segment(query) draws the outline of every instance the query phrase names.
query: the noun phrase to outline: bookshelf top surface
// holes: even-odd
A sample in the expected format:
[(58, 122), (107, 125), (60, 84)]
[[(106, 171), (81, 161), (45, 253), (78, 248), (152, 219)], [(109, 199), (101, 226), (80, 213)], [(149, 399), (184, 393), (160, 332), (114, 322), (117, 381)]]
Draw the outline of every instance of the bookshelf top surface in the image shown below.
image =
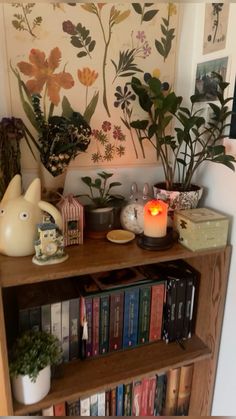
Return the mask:
[(83, 245), (74, 246), (65, 248), (69, 256), (65, 262), (52, 265), (41, 266), (35, 265), (32, 261), (32, 256), (20, 257), (11, 257), (0, 255), (0, 287), (8, 287), (63, 278), (121, 268), (131, 267), (164, 261), (186, 258), (185, 259), (217, 253), (221, 253), (224, 248), (193, 252), (189, 250), (177, 243), (170, 249), (162, 251), (153, 251), (141, 249), (137, 244), (136, 240), (122, 245), (111, 243), (105, 239), (86, 239)]

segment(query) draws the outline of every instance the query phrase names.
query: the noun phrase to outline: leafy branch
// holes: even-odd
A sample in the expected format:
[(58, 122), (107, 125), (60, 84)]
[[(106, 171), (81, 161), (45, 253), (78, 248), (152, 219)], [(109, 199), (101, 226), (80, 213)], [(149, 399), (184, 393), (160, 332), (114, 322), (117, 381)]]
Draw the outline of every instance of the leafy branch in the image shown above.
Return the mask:
[(14, 16), (15, 20), (12, 20), (12, 23), (16, 30), (21, 31), (25, 31), (29, 33), (32, 37), (36, 38), (36, 36), (33, 31), (36, 27), (41, 25), (42, 21), (42, 17), (38, 16), (39, 17), (34, 18), (32, 23), (31, 24), (28, 18), (28, 17), (32, 12), (33, 8), (35, 5), (35, 3), (22, 4), (16, 3), (17, 4), (12, 4), (12, 7), (21, 8), (22, 12), (23, 13), (15, 13)]
[(132, 3), (132, 6), (137, 14), (141, 15), (141, 25), (143, 22), (147, 22), (152, 20), (158, 12), (159, 11), (158, 9), (154, 9), (146, 11), (144, 10), (154, 5), (154, 3), (144, 3), (143, 8), (140, 3)]
[(169, 28), (170, 24), (171, 10), (170, 4), (168, 7), (168, 16), (166, 20), (166, 18), (162, 18), (161, 30), (163, 35), (163, 37), (161, 37), (161, 41), (157, 40), (155, 40), (155, 46), (160, 55), (163, 56), (165, 62), (168, 56), (172, 46), (172, 42), (175, 37), (175, 28)]
[(133, 50), (120, 51), (119, 56), (119, 61), (117, 65), (114, 61), (115, 60), (111, 60), (113, 65), (114, 65), (116, 73), (116, 75), (113, 81), (114, 82), (117, 77), (126, 77), (134, 75), (137, 72), (143, 72), (143, 70), (139, 69), (135, 63), (134, 62), (137, 53), (136, 49), (131, 49)]
[(96, 41), (92, 39), (90, 35), (90, 31), (84, 26), (83, 27), (81, 23), (76, 24), (75, 26), (70, 20), (63, 22), (63, 31), (71, 35), (71, 44), (75, 47), (84, 50), (82, 51), (78, 52), (77, 57), (81, 58), (86, 56), (88, 55), (91, 59), (91, 55), (90, 53), (94, 50), (96, 43)]

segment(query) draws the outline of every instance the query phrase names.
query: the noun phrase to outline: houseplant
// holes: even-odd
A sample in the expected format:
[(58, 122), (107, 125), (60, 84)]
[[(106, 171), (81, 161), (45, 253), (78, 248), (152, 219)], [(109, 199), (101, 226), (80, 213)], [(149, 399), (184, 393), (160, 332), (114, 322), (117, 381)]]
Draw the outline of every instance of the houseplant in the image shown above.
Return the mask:
[[(162, 192), (167, 189), (170, 207), (175, 208), (182, 204), (192, 207), (197, 205), (196, 199), (190, 198), (190, 205), (188, 205), (185, 192), (194, 190), (194, 196), (199, 198), (200, 187), (192, 184), (194, 175), (201, 164), (206, 161), (222, 164), (234, 170), (235, 157), (227, 154), (222, 140), (225, 136), (225, 130), (228, 125), (227, 120), (231, 113), (227, 105), (231, 98), (225, 98), (225, 91), (228, 85), (218, 73), (213, 74), (218, 84), (218, 91), (217, 96), (220, 104), (208, 103), (212, 114), (208, 119), (203, 116), (202, 109), (196, 109), (196, 103), (200, 100), (199, 95), (190, 96), (191, 104), (190, 108), (181, 105), (183, 98), (176, 95), (174, 91), (165, 90), (165, 86), (158, 78), (145, 74), (145, 84), (133, 76), (131, 85), (138, 98), (140, 106), (147, 116), (141, 120), (132, 121), (131, 125), (136, 131), (140, 142), (146, 140), (150, 142), (156, 151), (157, 156), (161, 161), (163, 168), (165, 180), (160, 184), (155, 185), (156, 191)], [(175, 124), (175, 134), (171, 134), (170, 123)], [(178, 192), (184, 193), (184, 199), (181, 195), (176, 196)]]
[(52, 335), (42, 331), (38, 331), (30, 330), (21, 335), (16, 341), (10, 353), (10, 373), (12, 380), (12, 387), (14, 396), (17, 401), (24, 404), (33, 404), (45, 397), (48, 393), (50, 389), (50, 366), (60, 363), (62, 356), (62, 351), (58, 339)]
[(79, 195), (79, 197), (86, 197), (89, 201), (90, 204), (85, 207), (85, 228), (89, 237), (97, 238), (104, 237), (109, 230), (115, 227), (119, 219), (119, 211), (124, 200), (123, 196), (119, 194), (112, 194), (111, 191), (114, 187), (121, 186), (121, 182), (109, 182), (109, 180), (114, 174), (103, 171), (96, 174), (99, 176), (93, 180), (91, 177), (87, 176), (81, 178), (82, 182), (90, 189), (88, 194)]

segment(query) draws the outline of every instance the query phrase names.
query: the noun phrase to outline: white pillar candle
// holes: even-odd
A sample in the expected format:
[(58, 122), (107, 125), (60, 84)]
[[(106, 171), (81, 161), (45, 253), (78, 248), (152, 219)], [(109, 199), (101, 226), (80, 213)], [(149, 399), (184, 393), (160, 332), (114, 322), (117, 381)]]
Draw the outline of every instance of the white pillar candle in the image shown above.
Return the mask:
[(164, 202), (160, 200), (152, 200), (148, 201), (144, 208), (144, 235), (150, 237), (158, 238), (166, 236), (167, 230), (167, 219), (168, 205)]

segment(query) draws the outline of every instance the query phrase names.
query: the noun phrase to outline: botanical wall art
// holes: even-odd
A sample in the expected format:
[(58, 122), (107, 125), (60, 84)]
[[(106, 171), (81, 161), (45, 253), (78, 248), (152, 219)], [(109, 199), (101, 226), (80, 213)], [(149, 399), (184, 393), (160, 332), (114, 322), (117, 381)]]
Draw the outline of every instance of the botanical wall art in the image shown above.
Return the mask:
[(218, 100), (217, 93), (218, 83), (218, 79), (214, 76), (214, 72), (220, 74), (225, 81), (228, 61), (228, 57), (223, 57), (225, 58), (221, 58), (201, 63), (198, 64), (197, 67), (195, 85), (195, 94), (201, 94), (201, 101), (211, 101)]
[(203, 54), (206, 54), (220, 50), (225, 48), (227, 32), (229, 11), (229, 3), (207, 3), (205, 6), (205, 16), (204, 33)]
[[(116, 3), (4, 3), (5, 25), (12, 107), (13, 116), (22, 118), (31, 134), (35, 137), (38, 113), (46, 120), (51, 116), (70, 115), (72, 111), (81, 113), (91, 128), (92, 132), (89, 145), (86, 152), (80, 154), (71, 164), (72, 166), (121, 165), (131, 165), (149, 164), (156, 161), (156, 156), (151, 145), (147, 142), (140, 144), (136, 131), (129, 125), (139, 117), (140, 108), (137, 104), (137, 99), (129, 84), (133, 75), (143, 81), (145, 72), (158, 76), (164, 82), (168, 82), (171, 87), (174, 83), (178, 12), (178, 4), (170, 3), (127, 3), (122, 4)], [(35, 163), (30, 152), (23, 165), (32, 167)], [(35, 114), (31, 96), (36, 94), (39, 108)]]

